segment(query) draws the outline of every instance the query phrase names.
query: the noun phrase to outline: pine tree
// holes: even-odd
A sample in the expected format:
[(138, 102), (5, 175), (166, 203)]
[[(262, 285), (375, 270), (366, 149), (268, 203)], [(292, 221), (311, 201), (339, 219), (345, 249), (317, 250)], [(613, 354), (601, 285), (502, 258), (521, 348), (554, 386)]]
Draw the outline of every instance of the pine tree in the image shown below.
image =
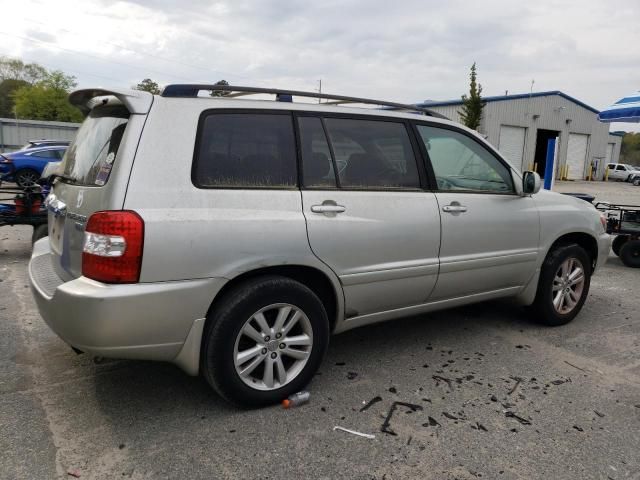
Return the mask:
[(470, 70), (470, 88), (469, 95), (462, 95), (462, 110), (458, 112), (464, 125), (474, 130), (478, 130), (481, 122), (482, 115), (482, 111), (485, 105), (481, 98), (482, 86), (477, 81), (476, 63), (474, 62)]

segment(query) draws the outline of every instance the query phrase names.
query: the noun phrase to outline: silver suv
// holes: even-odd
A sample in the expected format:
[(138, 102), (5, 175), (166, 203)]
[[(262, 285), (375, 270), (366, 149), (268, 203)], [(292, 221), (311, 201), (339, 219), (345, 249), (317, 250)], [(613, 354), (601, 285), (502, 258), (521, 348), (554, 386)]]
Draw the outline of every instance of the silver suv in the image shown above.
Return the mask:
[[(564, 325), (578, 314), (587, 296), (591, 274), (608, 256), (610, 241), (598, 212), (585, 201), (540, 190), (540, 179), (533, 171), (521, 174), (476, 132), (417, 107), (322, 94), (327, 103), (292, 103), (292, 97), (319, 97), (313, 93), (202, 85), (171, 85), (160, 96), (138, 91), (93, 89), (73, 92), (69, 100), (88, 114), (65, 157), (46, 206), (49, 210), (49, 237), (36, 242), (29, 267), (30, 285), (44, 321), (70, 346), (96, 356), (170, 361), (191, 375), (200, 374), (225, 399), (243, 405), (273, 404), (309, 383), (325, 354), (330, 335), (373, 323), (491, 299), (515, 297), (520, 304), (529, 305), (536, 320), (548, 325)], [(278, 101), (239, 99), (235, 97), (255, 93), (277, 94)], [(336, 103), (376, 103), (379, 108), (347, 108)], [(217, 97), (202, 92), (216, 89)]]

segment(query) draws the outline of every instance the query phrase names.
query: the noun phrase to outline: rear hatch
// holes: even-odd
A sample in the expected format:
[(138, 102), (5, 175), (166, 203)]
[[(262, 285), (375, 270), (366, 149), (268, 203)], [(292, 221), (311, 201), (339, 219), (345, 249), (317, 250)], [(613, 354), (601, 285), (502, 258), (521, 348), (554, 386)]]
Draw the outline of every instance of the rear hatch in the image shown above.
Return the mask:
[(87, 115), (66, 153), (58, 170), (60, 175), (56, 180), (46, 203), (49, 210), (49, 237), (53, 266), (60, 277), (67, 281), (82, 275), (82, 253), (86, 223), (93, 213), (104, 210), (121, 210), (125, 199), (127, 185), (137, 146), (153, 97), (145, 92), (84, 90), (72, 93), (69, 100), (86, 111)]

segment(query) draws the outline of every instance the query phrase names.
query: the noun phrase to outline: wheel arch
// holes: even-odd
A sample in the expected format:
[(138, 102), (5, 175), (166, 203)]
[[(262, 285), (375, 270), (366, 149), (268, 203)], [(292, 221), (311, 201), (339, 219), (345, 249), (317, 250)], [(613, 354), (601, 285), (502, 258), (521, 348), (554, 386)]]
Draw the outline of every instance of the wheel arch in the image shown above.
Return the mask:
[(239, 274), (228, 281), (217, 294), (211, 303), (207, 312), (207, 323), (211, 317), (211, 313), (225, 296), (243, 282), (250, 279), (262, 276), (273, 275), (282, 276), (296, 281), (306, 286), (318, 296), (325, 307), (329, 321), (329, 328), (332, 333), (343, 316), (344, 308), (344, 296), (339, 281), (334, 279), (318, 268), (306, 265), (273, 265), (251, 269)]
[(595, 268), (598, 257), (598, 243), (595, 237), (590, 234), (583, 232), (570, 232), (562, 235), (555, 240), (548, 249), (544, 258), (546, 258), (556, 247), (572, 244), (577, 244), (585, 250), (591, 260), (592, 273)]

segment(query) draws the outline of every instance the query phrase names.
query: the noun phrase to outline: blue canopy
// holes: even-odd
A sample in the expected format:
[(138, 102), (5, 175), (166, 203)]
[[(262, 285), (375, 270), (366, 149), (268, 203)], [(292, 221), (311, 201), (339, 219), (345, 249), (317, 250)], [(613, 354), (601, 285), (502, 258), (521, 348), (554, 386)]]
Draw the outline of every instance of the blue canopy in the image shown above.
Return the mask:
[(599, 113), (598, 117), (601, 122), (640, 122), (640, 91), (637, 91), (619, 100), (609, 107)]

